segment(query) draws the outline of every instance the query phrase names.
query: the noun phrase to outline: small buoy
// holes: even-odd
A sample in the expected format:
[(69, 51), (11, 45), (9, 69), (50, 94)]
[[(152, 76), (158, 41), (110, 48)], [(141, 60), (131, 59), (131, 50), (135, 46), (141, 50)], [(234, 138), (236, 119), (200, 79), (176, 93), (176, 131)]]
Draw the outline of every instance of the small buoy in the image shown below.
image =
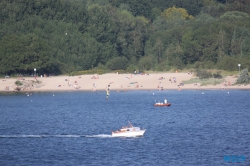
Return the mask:
[(154, 93), (153, 94), (154, 96)]
[(53, 96), (55, 96), (54, 93)]
[(229, 92), (228, 93), (229, 95)]
[(204, 92), (201, 93), (204, 94)]

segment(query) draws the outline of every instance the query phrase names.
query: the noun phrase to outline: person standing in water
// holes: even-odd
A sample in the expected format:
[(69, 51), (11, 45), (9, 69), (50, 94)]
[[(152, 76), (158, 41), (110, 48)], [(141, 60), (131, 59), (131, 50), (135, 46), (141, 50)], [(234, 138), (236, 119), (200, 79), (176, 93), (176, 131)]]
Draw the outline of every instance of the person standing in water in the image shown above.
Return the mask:
[(166, 100), (165, 98), (164, 103), (167, 104), (167, 99)]
[(108, 87), (106, 91), (106, 99), (107, 101), (110, 94), (109, 91), (110, 91), (109, 87), (111, 86), (109, 84)]

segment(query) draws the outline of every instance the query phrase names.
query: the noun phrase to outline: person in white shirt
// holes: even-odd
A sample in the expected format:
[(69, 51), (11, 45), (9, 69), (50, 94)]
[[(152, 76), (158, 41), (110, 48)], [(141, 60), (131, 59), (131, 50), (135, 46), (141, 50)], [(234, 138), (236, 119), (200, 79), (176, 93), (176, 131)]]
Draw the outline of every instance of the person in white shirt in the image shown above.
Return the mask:
[(166, 100), (165, 98), (164, 103), (167, 104), (167, 99)]

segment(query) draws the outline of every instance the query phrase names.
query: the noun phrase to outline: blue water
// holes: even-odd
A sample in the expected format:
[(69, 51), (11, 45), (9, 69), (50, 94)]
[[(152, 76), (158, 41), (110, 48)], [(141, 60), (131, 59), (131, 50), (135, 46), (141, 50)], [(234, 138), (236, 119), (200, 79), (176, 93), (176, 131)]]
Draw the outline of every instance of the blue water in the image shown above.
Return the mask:
[[(193, 165), (250, 165), (250, 91), (244, 90), (217, 91), (213, 90), (202, 91), (196, 90), (186, 90), (181, 91), (142, 91), (112, 92), (107, 101), (105, 92), (54, 92), (34, 93), (28, 97), (25, 93), (0, 94), (0, 166), (19, 165), (29, 166), (40, 165), (133, 165), (178, 165), (182, 166)], [(143, 137), (133, 138), (111, 138), (111, 131), (126, 125), (129, 120), (133, 125), (147, 129)], [(225, 162), (224, 156), (240, 155), (245, 157), (245, 161), (237, 163)], [(163, 101), (166, 98), (173, 104), (169, 107), (153, 107), (154, 101), (159, 100)]]

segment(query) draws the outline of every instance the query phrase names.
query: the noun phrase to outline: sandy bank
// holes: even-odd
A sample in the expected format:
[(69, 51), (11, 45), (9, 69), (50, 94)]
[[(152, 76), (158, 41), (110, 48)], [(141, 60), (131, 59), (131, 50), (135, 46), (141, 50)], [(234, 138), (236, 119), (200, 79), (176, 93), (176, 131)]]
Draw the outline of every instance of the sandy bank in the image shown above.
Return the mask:
[[(226, 84), (210, 85), (206, 86), (199, 86), (199, 84), (185, 84), (184, 86), (180, 86), (182, 81), (189, 80), (194, 76), (187, 73), (159, 73), (157, 74), (142, 75), (126, 74), (115, 74), (93, 75), (69, 76), (36, 77), (36, 79), (41, 82), (41, 84), (35, 85), (27, 85), (25, 89), (20, 91), (77, 91), (81, 90), (88, 91), (93, 91), (106, 90), (109, 84), (110, 86), (110, 90), (120, 91), (135, 90), (173, 90), (196, 89), (250, 89), (250, 85), (236, 85), (232, 86), (233, 83), (235, 83), (236, 79), (235, 77), (231, 76), (226, 77), (225, 80)], [(13, 91), (16, 86), (14, 82), (18, 80), (22, 82), (30, 82), (35, 81), (35, 77), (24, 77), (22, 78), (12, 78), (2, 79), (0, 85), (0, 91)], [(230, 82), (230, 86), (226, 83)]]

